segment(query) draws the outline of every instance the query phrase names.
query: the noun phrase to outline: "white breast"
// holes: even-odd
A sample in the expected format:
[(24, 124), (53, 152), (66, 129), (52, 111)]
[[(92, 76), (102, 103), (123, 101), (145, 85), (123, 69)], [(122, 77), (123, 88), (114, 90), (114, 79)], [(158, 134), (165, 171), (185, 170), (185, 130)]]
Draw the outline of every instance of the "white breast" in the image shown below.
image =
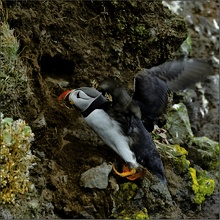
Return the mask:
[(134, 154), (130, 149), (129, 144), (129, 139), (125, 136), (123, 134), (119, 123), (109, 116), (104, 110), (100, 109), (96, 109), (85, 118), (85, 120), (91, 128), (95, 129), (94, 130), (108, 146), (109, 146), (119, 155), (123, 158), (125, 162), (129, 163), (132, 167), (136, 168), (139, 166), (136, 160), (136, 158)]

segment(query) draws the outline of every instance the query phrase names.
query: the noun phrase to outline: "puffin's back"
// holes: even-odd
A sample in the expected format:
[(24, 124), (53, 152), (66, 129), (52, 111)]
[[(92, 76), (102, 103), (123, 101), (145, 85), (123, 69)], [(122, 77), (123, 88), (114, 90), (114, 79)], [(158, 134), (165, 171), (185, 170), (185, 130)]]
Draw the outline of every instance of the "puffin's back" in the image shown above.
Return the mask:
[(164, 167), (161, 158), (153, 140), (151, 136), (147, 130), (145, 128), (143, 124), (140, 119), (134, 118), (133, 118), (131, 123), (133, 128), (134, 128), (131, 135), (134, 139), (132, 146), (132, 150), (134, 151), (138, 163), (145, 167), (158, 177), (163, 183), (166, 183), (165, 173), (164, 172)]

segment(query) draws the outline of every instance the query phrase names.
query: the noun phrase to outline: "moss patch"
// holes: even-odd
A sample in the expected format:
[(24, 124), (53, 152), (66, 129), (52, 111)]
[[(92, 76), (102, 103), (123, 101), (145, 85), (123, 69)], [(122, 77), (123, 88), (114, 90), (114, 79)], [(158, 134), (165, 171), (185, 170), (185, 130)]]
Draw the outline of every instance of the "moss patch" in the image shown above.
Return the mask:
[(127, 182), (125, 183), (120, 185), (120, 190), (118, 196), (118, 198), (125, 200), (130, 200), (135, 194), (137, 189), (137, 185), (135, 183)]
[[(180, 153), (178, 154), (182, 156), (183, 155), (188, 155), (188, 151), (184, 148), (179, 146), (180, 145), (175, 144), (177, 145), (174, 145), (174, 150), (175, 148), (176, 153)], [(179, 155), (175, 155), (177, 156)]]
[(146, 208), (143, 208), (143, 210), (138, 211), (134, 213), (129, 214), (129, 211), (127, 210), (123, 210), (118, 217), (118, 219), (145, 219), (149, 220), (150, 219), (148, 215), (148, 212)]
[(201, 166), (204, 169), (209, 170), (213, 170), (218, 169), (219, 163), (219, 143), (211, 140), (209, 138), (205, 137), (196, 137), (191, 139), (191, 144), (189, 147), (190, 154), (190, 158), (194, 160), (194, 162)]
[(179, 146), (180, 145), (171, 145), (158, 143), (157, 145), (160, 152), (162, 154), (172, 162), (175, 168), (176, 173), (178, 173), (178, 174), (187, 172), (190, 164), (190, 161), (185, 157), (188, 155), (188, 151), (184, 148)]
[(200, 172), (197, 178), (196, 171), (194, 168), (190, 167), (189, 170), (190, 176), (191, 174), (192, 182), (192, 190), (193, 190), (195, 195), (194, 200), (194, 201), (196, 204), (200, 204), (204, 201), (206, 196), (210, 196), (214, 191), (215, 185), (215, 181), (207, 176), (207, 172)]

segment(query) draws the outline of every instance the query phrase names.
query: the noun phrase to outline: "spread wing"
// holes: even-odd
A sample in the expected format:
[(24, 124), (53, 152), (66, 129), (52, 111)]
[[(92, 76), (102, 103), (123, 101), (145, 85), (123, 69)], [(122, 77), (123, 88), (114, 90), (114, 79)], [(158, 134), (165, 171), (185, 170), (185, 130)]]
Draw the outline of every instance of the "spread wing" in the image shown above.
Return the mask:
[(175, 91), (182, 90), (200, 81), (204, 78), (212, 73), (212, 66), (210, 62), (203, 59), (190, 59), (186, 60), (179, 60), (168, 62), (158, 66), (143, 70), (143, 71), (136, 75), (135, 80), (135, 93), (134, 91), (133, 99), (137, 101), (141, 109), (142, 117), (144, 118), (153, 119), (157, 118), (162, 115), (167, 105), (169, 91)]
[(202, 59), (186, 59), (184, 60), (179, 60), (168, 62), (156, 67), (154, 67), (148, 70), (148, 71), (151, 76), (155, 76), (162, 80), (166, 82), (169, 89), (173, 91), (176, 91), (185, 89), (191, 85), (192, 85), (200, 81), (212, 73), (212, 66), (211, 61), (209, 61)]

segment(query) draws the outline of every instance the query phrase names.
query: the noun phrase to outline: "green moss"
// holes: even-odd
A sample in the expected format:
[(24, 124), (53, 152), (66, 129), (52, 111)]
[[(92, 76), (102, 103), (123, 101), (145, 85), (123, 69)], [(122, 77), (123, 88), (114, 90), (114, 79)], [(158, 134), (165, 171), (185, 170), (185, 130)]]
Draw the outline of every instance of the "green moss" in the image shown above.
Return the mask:
[(137, 189), (137, 185), (135, 183), (127, 182), (125, 183), (120, 185), (120, 190), (118, 196), (118, 198), (125, 200), (130, 200), (135, 194)]
[(190, 167), (189, 170), (189, 172), (191, 176), (193, 184), (192, 183), (192, 188), (195, 194), (196, 193), (197, 193), (199, 189), (199, 186), (196, 175), (196, 170), (194, 168)]
[(186, 159), (186, 156), (184, 155), (180, 156), (182, 157), (176, 158), (175, 157), (176, 166), (177, 167), (175, 167), (178, 173), (183, 173), (187, 172), (188, 169), (190, 165), (190, 161)]
[(132, 199), (136, 193), (138, 188), (136, 184), (132, 182), (125, 182), (127, 183), (120, 184), (120, 189), (117, 193), (116, 195), (115, 202), (118, 212), (111, 215), (111, 217), (118, 219), (149, 219), (147, 209), (145, 208), (142, 210), (141, 210), (137, 207), (132, 205)]
[(181, 156), (186, 155), (188, 155), (188, 151), (184, 148), (179, 146), (180, 145), (175, 144), (175, 145), (168, 144), (164, 144), (157, 142), (156, 141), (157, 147), (162, 154), (167, 154), (167, 156), (172, 157), (172, 158)]
[(141, 25), (136, 26), (135, 31), (136, 29), (137, 35), (138, 33), (141, 37), (142, 36), (146, 34), (146, 29), (144, 25), (140, 24)]
[(119, 219), (130, 219), (130, 217), (126, 216), (126, 210), (122, 210), (119, 215), (118, 218)]
[(190, 54), (192, 51), (192, 40), (189, 34), (188, 36), (184, 42), (182, 43), (180, 48), (182, 52), (186, 54)]
[(195, 137), (191, 139), (191, 144), (189, 147), (190, 152), (190, 156), (194, 161), (196, 163), (204, 169), (207, 170), (213, 170), (218, 169), (219, 163), (219, 143), (211, 140), (209, 138), (205, 137)]
[(184, 148), (179, 146), (180, 145), (173, 145), (157, 143), (157, 147), (161, 154), (162, 154), (167, 158), (171, 160), (171, 161), (174, 165), (176, 172), (180, 174), (181, 173), (187, 172), (190, 165), (190, 161), (188, 160), (187, 160), (186, 156), (188, 155), (188, 151)]
[(205, 201), (205, 197), (208, 196), (209, 196), (213, 193), (215, 185), (215, 184), (214, 180), (210, 178), (205, 174), (208, 174), (204, 172), (202, 173), (201, 171), (197, 178), (196, 171), (194, 168), (190, 167), (189, 170), (190, 176), (191, 174), (192, 182), (192, 190), (193, 190), (195, 195), (194, 200), (194, 201), (196, 204), (200, 204)]
[(133, 219), (149, 219), (147, 220), (151, 219), (149, 218), (148, 213), (146, 208), (144, 208), (144, 210), (139, 212), (134, 215), (133, 214)]
[(174, 145), (174, 147), (176, 155), (174, 156), (179, 156), (182, 155), (180, 156), (184, 155), (188, 155), (188, 151), (184, 148), (179, 146), (180, 145), (175, 144), (177, 145)]
[(118, 217), (118, 219), (145, 219), (149, 220), (150, 219), (148, 215), (148, 212), (146, 208), (142, 209), (144, 210), (137, 211), (133, 213), (131, 210), (125, 210), (121, 211)]
[(206, 150), (210, 150), (214, 152), (216, 154), (220, 153), (219, 152), (219, 143), (215, 141), (208, 139), (210, 138), (204, 137), (194, 137), (192, 140), (192, 142), (196, 145), (200, 147), (200, 149)]

